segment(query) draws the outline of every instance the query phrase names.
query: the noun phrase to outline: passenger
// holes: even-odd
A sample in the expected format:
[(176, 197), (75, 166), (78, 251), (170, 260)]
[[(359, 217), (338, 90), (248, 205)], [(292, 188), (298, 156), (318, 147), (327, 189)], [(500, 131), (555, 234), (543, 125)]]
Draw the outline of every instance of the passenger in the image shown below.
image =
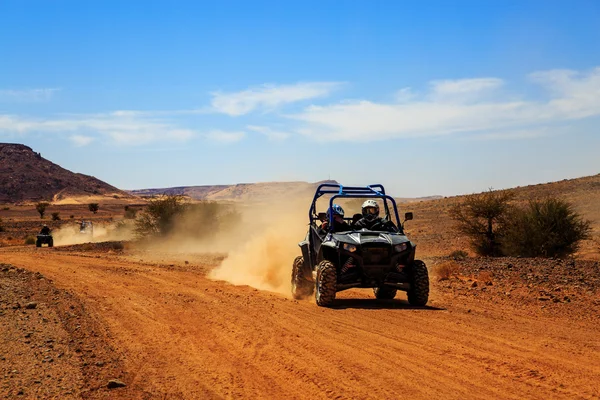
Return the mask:
[(327, 218), (321, 226), (322, 230), (327, 232), (329, 229), (329, 223), (330, 211), (333, 211), (333, 223), (334, 223), (333, 227), (332, 232), (340, 232), (349, 231), (352, 229), (348, 223), (343, 219), (344, 215), (344, 211), (342, 207), (337, 204), (333, 204), (332, 208), (328, 210), (326, 214)]
[(363, 229), (379, 231), (396, 232), (397, 230), (394, 224), (386, 219), (379, 217), (380, 208), (376, 201), (372, 199), (368, 199), (362, 205), (362, 218), (354, 224), (354, 229)]

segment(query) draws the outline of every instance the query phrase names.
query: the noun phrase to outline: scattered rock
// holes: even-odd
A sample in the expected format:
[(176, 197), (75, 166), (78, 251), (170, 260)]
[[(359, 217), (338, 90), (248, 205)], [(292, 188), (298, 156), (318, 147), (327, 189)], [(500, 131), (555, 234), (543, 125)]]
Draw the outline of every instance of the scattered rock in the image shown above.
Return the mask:
[(110, 379), (107, 385), (107, 388), (112, 389), (116, 388), (125, 387), (126, 385), (125, 383), (121, 381), (116, 379), (112, 379), (111, 381)]
[(33, 309), (37, 308), (37, 303), (35, 302), (30, 302), (26, 304), (25, 308), (28, 309)]

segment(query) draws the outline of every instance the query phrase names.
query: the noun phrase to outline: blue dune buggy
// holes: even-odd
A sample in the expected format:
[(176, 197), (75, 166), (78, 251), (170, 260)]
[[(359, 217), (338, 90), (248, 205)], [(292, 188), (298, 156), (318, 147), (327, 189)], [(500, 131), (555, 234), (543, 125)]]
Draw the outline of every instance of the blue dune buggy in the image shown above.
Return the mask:
[[(301, 299), (315, 294), (316, 303), (320, 306), (330, 306), (334, 302), (337, 292), (352, 288), (373, 288), (376, 299), (393, 299), (399, 290), (406, 291), (409, 304), (417, 306), (425, 306), (428, 301), (429, 291), (429, 280), (427, 268), (424, 262), (415, 259), (416, 245), (409, 240), (404, 233), (403, 225), (400, 221), (395, 200), (385, 193), (384, 187), (378, 183), (364, 187), (345, 187), (339, 184), (324, 183), (318, 186), (308, 213), (309, 221), (308, 233), (303, 241), (299, 243), (302, 254), (294, 260), (291, 281), (292, 294), (294, 298)], [(361, 228), (356, 223), (362, 214), (354, 214), (352, 218), (344, 218), (351, 228), (347, 231), (339, 232), (334, 231), (334, 213), (316, 212), (316, 202), (322, 195), (331, 195), (328, 206), (331, 211), (335, 199), (373, 199), (383, 204), (385, 230), (372, 230)], [(413, 219), (412, 213), (405, 213), (405, 221)], [(324, 224), (325, 229), (317, 225), (319, 221)]]

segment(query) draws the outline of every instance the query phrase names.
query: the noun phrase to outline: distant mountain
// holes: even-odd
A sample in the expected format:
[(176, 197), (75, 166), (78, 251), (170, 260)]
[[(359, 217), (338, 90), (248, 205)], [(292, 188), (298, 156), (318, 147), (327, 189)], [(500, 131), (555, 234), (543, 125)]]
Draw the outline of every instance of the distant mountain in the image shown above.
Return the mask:
[(35, 153), (28, 145), (0, 143), (0, 202), (45, 201), (54, 201), (73, 196), (108, 196), (131, 197), (130, 195), (94, 177), (78, 173), (74, 173), (42, 157), (40, 153)]
[(230, 201), (258, 202), (267, 201), (271, 198), (278, 198), (291, 196), (294, 197), (313, 195), (316, 188), (319, 184), (326, 183), (338, 183), (334, 181), (324, 181), (312, 183), (298, 181), (296, 182), (276, 182), (254, 183), (243, 183), (231, 185), (184, 186), (178, 187), (147, 189), (133, 190), (127, 191), (132, 195), (148, 197), (167, 194), (170, 195), (180, 195), (187, 196), (195, 200)]
[[(262, 202), (274, 198), (303, 198), (312, 197), (318, 185), (326, 183), (338, 184), (336, 180), (325, 180), (312, 183), (300, 181), (284, 182), (244, 183), (229, 185), (221, 185), (189, 186), (162, 188), (133, 190), (127, 191), (133, 195), (147, 197), (162, 195), (181, 195), (189, 197), (195, 200), (232, 201), (255, 202)], [(419, 198), (396, 198), (397, 202), (405, 203), (409, 202), (433, 200), (441, 198), (443, 196), (431, 196)]]

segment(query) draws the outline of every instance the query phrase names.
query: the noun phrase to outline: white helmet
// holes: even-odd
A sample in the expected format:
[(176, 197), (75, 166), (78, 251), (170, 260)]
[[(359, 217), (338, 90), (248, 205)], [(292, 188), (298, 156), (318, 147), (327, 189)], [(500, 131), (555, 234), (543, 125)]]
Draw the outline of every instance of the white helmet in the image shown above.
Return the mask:
[(362, 205), (362, 214), (363, 216), (368, 218), (369, 219), (373, 219), (379, 216), (379, 206), (376, 201), (372, 199), (367, 199)]

